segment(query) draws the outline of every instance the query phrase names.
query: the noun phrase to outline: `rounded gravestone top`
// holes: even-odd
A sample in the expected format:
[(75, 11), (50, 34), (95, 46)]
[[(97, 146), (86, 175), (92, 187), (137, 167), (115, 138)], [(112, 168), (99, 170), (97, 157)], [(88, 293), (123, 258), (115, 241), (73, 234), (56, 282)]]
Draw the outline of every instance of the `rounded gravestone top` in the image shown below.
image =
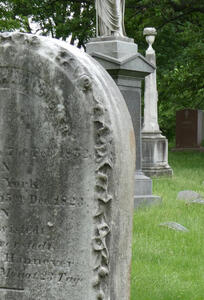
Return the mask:
[(102, 66), (87, 54), (64, 42), (49, 38), (20, 33), (2, 33), (0, 37), (0, 177), (1, 192), (0, 222), (1, 226), (0, 239), (2, 243), (0, 250), (2, 269), (0, 276), (0, 299), (31, 300), (66, 300), (129, 299), (129, 271), (131, 263), (131, 253), (134, 165), (135, 154), (134, 131), (125, 102), (116, 84)]
[(188, 232), (189, 230), (187, 228), (180, 224), (176, 222), (165, 222), (158, 225), (161, 226), (177, 231), (179, 231)]

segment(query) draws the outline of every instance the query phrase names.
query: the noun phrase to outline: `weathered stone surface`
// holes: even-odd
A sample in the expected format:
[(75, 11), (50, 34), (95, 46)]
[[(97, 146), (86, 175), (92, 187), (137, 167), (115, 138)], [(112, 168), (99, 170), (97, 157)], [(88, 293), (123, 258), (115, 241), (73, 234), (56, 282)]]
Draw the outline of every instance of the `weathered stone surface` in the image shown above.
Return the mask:
[(168, 227), (167, 228), (178, 231), (188, 232), (189, 230), (187, 228), (180, 224), (175, 222), (164, 222), (166, 223), (162, 223), (158, 226)]
[(194, 191), (190, 190), (183, 190), (185, 191), (180, 191), (177, 196), (177, 199), (180, 200), (193, 200), (201, 197), (200, 194)]
[(168, 141), (164, 136), (160, 134), (150, 133), (142, 133), (142, 169), (145, 174), (146, 175), (151, 177), (156, 176), (154, 177), (165, 176), (172, 176), (173, 172), (171, 168), (168, 163)]
[(134, 131), (125, 103), (119, 91), (111, 78), (92, 58), (67, 44), (56, 40), (17, 33), (0, 35), (0, 192), (0, 300), (70, 300), (129, 299), (129, 270), (131, 262), (131, 246), (133, 202), (133, 184), (135, 159)]

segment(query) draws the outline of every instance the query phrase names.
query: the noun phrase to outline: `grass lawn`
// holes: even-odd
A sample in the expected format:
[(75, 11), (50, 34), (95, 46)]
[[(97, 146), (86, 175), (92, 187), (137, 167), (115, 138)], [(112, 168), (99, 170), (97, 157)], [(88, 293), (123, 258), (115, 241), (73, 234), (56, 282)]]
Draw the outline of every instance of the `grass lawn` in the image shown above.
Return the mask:
[[(173, 178), (162, 178), (153, 180), (154, 195), (161, 195), (163, 200), (163, 205), (142, 209), (134, 213), (133, 246), (131, 284), (131, 300), (204, 300), (204, 205), (195, 204), (187, 205), (182, 201), (176, 199), (179, 191), (184, 190), (194, 190), (204, 196), (204, 153), (188, 152), (169, 152), (169, 163), (173, 169), (174, 173)], [(189, 232), (179, 232), (163, 227), (158, 226), (160, 223), (168, 221), (178, 222), (189, 229)]]

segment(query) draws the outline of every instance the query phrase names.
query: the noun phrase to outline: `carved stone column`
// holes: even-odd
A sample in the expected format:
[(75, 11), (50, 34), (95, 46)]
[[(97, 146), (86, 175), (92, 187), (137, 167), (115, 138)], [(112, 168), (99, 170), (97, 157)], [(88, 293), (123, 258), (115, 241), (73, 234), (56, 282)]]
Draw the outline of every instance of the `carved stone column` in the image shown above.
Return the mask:
[[(156, 71), (156, 67), (155, 70), (145, 78), (145, 84), (144, 107), (144, 122), (142, 132), (142, 169), (146, 176), (151, 176), (172, 175), (172, 170), (168, 164), (168, 140), (161, 133), (158, 122), (158, 95), (157, 88)], [(145, 28), (143, 33), (149, 46), (146, 52), (146, 58), (148, 62), (156, 66), (156, 58), (155, 51), (152, 47), (157, 33), (155, 28)]]

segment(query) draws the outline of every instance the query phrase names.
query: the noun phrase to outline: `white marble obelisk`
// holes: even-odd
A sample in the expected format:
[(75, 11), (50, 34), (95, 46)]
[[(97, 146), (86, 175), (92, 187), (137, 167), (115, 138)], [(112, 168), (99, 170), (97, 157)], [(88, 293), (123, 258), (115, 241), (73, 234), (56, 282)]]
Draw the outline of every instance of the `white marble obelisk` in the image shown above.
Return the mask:
[[(168, 164), (168, 140), (161, 133), (158, 122), (158, 98), (156, 72), (156, 68), (155, 71), (149, 75), (145, 79), (144, 107), (144, 122), (142, 132), (142, 169), (146, 176), (151, 176), (172, 175), (172, 170)], [(156, 56), (155, 51), (152, 46), (154, 42), (157, 33), (155, 28), (145, 28), (143, 33), (149, 46), (146, 52), (146, 59), (152, 64), (156, 66)]]
[[(150, 132), (161, 133), (159, 129), (158, 118), (157, 104), (158, 100), (158, 96), (156, 78), (156, 68), (155, 71), (149, 75), (145, 77), (145, 100), (144, 105), (145, 103), (144, 112), (144, 123), (143, 132)], [(155, 51), (152, 47), (153, 42), (154, 44), (155, 37), (157, 33), (155, 28), (145, 28), (144, 31), (144, 35), (146, 35), (146, 40), (149, 45), (148, 49), (146, 51), (146, 59), (154, 65), (156, 65), (156, 58)]]

